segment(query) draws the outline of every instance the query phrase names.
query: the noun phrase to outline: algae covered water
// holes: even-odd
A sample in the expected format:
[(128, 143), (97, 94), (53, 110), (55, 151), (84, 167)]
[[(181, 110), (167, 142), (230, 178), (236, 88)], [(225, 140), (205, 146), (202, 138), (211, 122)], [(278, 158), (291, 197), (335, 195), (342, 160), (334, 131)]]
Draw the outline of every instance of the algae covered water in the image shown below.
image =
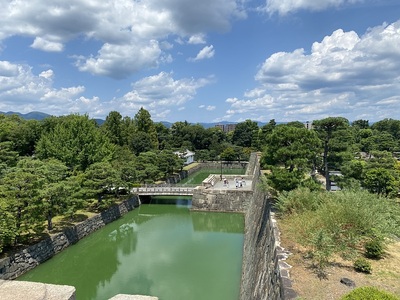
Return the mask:
[(244, 217), (240, 214), (200, 212), (191, 212), (183, 199), (174, 204), (157, 204), (143, 205), (77, 243), (18, 279), (23, 280), (76, 286), (77, 300), (108, 299), (117, 294), (132, 294), (158, 296), (160, 300), (225, 300), (239, 299), (243, 239)]

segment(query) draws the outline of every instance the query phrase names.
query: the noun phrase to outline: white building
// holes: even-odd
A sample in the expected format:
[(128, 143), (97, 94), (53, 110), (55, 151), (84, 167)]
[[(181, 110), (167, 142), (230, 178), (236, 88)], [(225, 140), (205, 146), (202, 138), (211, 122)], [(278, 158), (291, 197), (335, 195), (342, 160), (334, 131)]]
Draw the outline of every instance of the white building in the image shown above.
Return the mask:
[(185, 159), (185, 160), (184, 164), (186, 165), (190, 164), (194, 162), (194, 159), (195, 153), (190, 151), (187, 148), (186, 151), (182, 152), (177, 151), (173, 153), (179, 156), (179, 157)]

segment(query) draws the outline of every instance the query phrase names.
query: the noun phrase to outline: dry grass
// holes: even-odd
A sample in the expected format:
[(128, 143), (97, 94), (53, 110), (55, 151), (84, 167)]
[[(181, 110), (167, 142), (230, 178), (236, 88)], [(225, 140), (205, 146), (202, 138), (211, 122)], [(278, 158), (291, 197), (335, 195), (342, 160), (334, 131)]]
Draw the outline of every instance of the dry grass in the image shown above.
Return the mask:
[(339, 282), (341, 278), (345, 277), (355, 281), (356, 287), (367, 286), (374, 286), (400, 296), (400, 242), (395, 242), (388, 245), (384, 259), (378, 260), (369, 260), (372, 266), (372, 274), (367, 274), (355, 272), (352, 266), (353, 262), (337, 258), (327, 270), (328, 275), (326, 279), (321, 279), (316, 275), (315, 270), (312, 266), (312, 261), (305, 258), (307, 251), (304, 247), (293, 241), (290, 236), (290, 231), (283, 222), (279, 222), (279, 226), (281, 231), (281, 245), (293, 253), (286, 261), (293, 267), (290, 271), (293, 287), (302, 299), (307, 300), (336, 300), (341, 298), (344, 294), (348, 293), (352, 289)]

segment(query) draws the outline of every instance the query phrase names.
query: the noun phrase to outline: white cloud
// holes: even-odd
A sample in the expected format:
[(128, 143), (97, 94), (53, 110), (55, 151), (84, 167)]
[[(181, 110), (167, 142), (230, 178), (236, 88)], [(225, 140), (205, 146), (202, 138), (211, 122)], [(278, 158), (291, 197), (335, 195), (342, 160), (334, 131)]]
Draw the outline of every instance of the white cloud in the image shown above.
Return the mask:
[(211, 46), (206, 46), (202, 49), (199, 52), (195, 58), (190, 58), (189, 61), (197, 61), (205, 59), (208, 59), (214, 57), (215, 53), (215, 51), (213, 45), (209, 45)]
[(144, 68), (156, 67), (160, 60), (161, 50), (157, 41), (155, 40), (151, 40), (146, 44), (140, 44), (140, 42), (135, 44), (125, 45), (104, 44), (98, 53), (96, 57), (84, 58), (78, 59), (76, 64), (81, 71), (87, 71), (93, 74), (107, 76), (119, 79), (128, 77), (129, 75), (138, 71)]
[[(35, 111), (43, 111), (52, 114), (58, 115), (63, 114), (67, 111), (79, 111), (71, 109), (75, 106), (75, 98), (86, 90), (83, 86), (70, 87), (57, 89), (53, 87), (54, 72), (50, 69), (42, 72), (38, 75), (33, 74), (31, 66), (20, 64), (16, 64), (6, 61), (0, 61), (0, 110), (4, 111), (8, 111), (11, 106), (14, 111), (25, 113)], [(85, 107), (81, 106), (81, 111), (91, 111), (93, 105), (88, 105)]]
[(49, 100), (53, 101), (64, 100), (68, 100), (84, 92), (85, 88), (82, 86), (76, 86), (78, 87), (63, 88), (56, 90), (54, 89), (50, 90), (44, 94), (41, 98), (41, 100)]
[(130, 111), (136, 113), (140, 107), (144, 107), (149, 110), (152, 115), (158, 115), (162, 111), (166, 111), (170, 112), (169, 108), (174, 107), (180, 107), (195, 96), (198, 89), (210, 84), (213, 82), (213, 78), (204, 78), (196, 79), (192, 78), (174, 79), (171, 73), (161, 72), (158, 74), (144, 78), (132, 84), (132, 90), (124, 95), (121, 99), (117, 99), (112, 102), (119, 106), (120, 106), (120, 111)]
[(39, 74), (39, 77), (44, 77), (42, 78), (50, 79), (54, 77), (54, 73), (53, 70), (49, 69), (49, 70), (44, 71)]
[(189, 40), (188, 41), (189, 44), (205, 44), (206, 42), (205, 35), (201, 33), (199, 34), (198, 34), (190, 36)]
[(200, 105), (199, 107), (200, 109), (204, 109), (208, 111), (212, 111), (216, 109), (216, 106), (210, 105), (205, 106), (207, 105)]
[[(17, 75), (19, 71), (19, 69), (18, 65), (12, 64), (10, 62), (6, 61), (0, 61), (0, 78), (3, 84), (6, 80), (5, 76), (6, 77), (12, 77)], [(3, 79), (1, 79), (2, 78), (3, 76)]]
[[(231, 24), (234, 20), (247, 17), (241, 0), (205, 0), (201, 1), (193, 0), (145, 0), (137, 1), (125, 0), (113, 1), (91, 0), (72, 0), (68, 1), (52, 0), (30, 0), (10, 1), (0, 0), (1, 5), (0, 18), (0, 41), (12, 36), (18, 35), (32, 38), (31, 47), (39, 50), (57, 52), (63, 51), (67, 42), (79, 37), (99, 41), (103, 45), (94, 53), (82, 55), (75, 65), (82, 71), (117, 78), (124, 78), (142, 69), (146, 69), (157, 66), (161, 63), (170, 63), (173, 59), (168, 52), (174, 46), (167, 41), (172, 35), (176, 41), (188, 39), (189, 43), (204, 43), (204, 32), (212, 31), (223, 32), (230, 29)], [(77, 57), (83, 53), (76, 53)]]
[(333, 115), (341, 115), (350, 119), (365, 118), (372, 120), (379, 120), (393, 115), (393, 111), (400, 111), (400, 105), (399, 96), (400, 92), (400, 20), (390, 25), (386, 24), (369, 29), (364, 35), (359, 36), (354, 32), (345, 32), (340, 29), (327, 36), (320, 42), (315, 42), (311, 47), (311, 52), (307, 53), (304, 49), (297, 49), (292, 52), (278, 52), (267, 58), (260, 68), (255, 77), (259, 85), (244, 94), (244, 99), (230, 98), (225, 101), (231, 106), (226, 114), (230, 119), (241, 114), (254, 114), (256, 120), (267, 121), (272, 118), (290, 121), (296, 116), (300, 115), (303, 120), (310, 120)]
[(348, 4), (353, 4), (364, 0), (266, 0), (266, 4), (264, 8), (262, 8), (271, 14), (275, 13), (279, 13), (281, 15), (285, 15), (289, 13), (304, 9), (305, 10), (310, 10), (314, 11), (323, 10), (332, 7), (337, 7)]
[(44, 51), (53, 52), (59, 52), (63, 51), (64, 47), (62, 43), (51, 41), (45, 39), (41, 37), (36, 37), (34, 41), (31, 46), (32, 48), (39, 49)]

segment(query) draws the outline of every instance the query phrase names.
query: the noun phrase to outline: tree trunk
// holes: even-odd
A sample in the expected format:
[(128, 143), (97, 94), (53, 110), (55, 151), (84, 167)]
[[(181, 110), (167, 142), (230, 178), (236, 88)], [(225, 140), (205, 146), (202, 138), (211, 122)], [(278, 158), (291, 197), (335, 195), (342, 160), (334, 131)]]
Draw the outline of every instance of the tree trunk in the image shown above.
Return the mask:
[(331, 185), (329, 172), (328, 161), (327, 156), (328, 158), (328, 145), (329, 139), (326, 139), (324, 145), (324, 153), (323, 157), (324, 161), (324, 167), (326, 183), (326, 190), (329, 191), (331, 190)]
[(52, 217), (52, 211), (53, 210), (49, 209), (47, 215), (47, 227), (50, 232), (53, 228)]

